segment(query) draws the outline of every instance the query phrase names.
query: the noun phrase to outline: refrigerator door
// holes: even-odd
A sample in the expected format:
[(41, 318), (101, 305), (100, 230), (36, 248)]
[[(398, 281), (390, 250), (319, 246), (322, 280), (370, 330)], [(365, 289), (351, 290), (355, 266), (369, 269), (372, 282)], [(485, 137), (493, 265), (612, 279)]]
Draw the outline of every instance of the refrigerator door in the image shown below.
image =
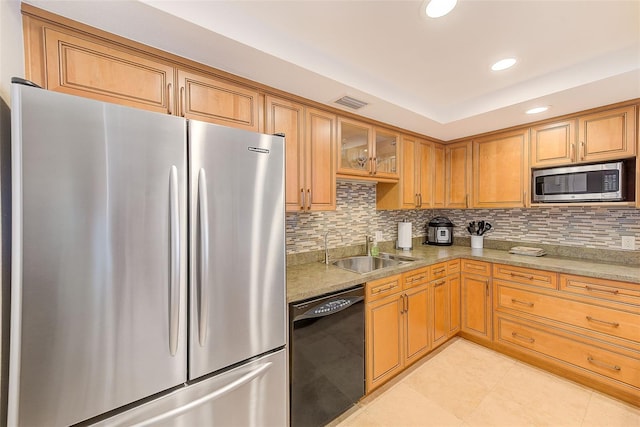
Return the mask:
[(70, 425), (186, 382), (186, 125), (183, 119), (23, 86), (14, 86), (12, 94), (12, 146), (13, 164), (12, 321), (10, 360), (9, 425), (40, 426)]
[(145, 426), (166, 427), (223, 426), (264, 427), (281, 427), (289, 425), (287, 400), (288, 386), (286, 377), (287, 363), (285, 349), (274, 353), (268, 354), (243, 365), (175, 391), (165, 396), (93, 425), (91, 427), (141, 427)]
[(189, 378), (193, 379), (284, 345), (286, 328), (285, 281), (284, 202), (284, 138), (261, 134), (195, 121), (189, 121), (191, 258), (190, 263), (190, 352)]

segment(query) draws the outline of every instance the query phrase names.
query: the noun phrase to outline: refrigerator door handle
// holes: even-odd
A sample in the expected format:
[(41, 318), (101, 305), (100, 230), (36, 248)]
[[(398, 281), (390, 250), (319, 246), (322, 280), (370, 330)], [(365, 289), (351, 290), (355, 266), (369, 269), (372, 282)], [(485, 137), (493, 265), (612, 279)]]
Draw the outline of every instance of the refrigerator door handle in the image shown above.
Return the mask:
[(223, 396), (237, 389), (250, 382), (256, 378), (263, 375), (271, 366), (274, 362), (266, 362), (255, 369), (249, 372), (237, 379), (221, 387), (210, 393), (190, 402), (187, 404), (161, 414), (133, 425), (133, 427), (140, 427), (153, 426), (169, 419), (175, 419), (180, 415), (189, 411), (196, 407)]
[(170, 291), (170, 314), (169, 324), (170, 326), (169, 337), (170, 355), (175, 356), (177, 351), (179, 328), (180, 294), (180, 224), (179, 211), (178, 188), (178, 172), (176, 166), (172, 165), (170, 172), (169, 199), (170, 207), (170, 275), (169, 279)]
[(198, 289), (197, 293), (199, 298), (198, 315), (198, 337), (200, 346), (204, 346), (206, 339), (208, 315), (208, 300), (206, 291), (208, 280), (209, 244), (208, 207), (207, 190), (207, 182), (205, 168), (200, 168), (198, 178), (198, 203), (199, 225), (199, 266)]

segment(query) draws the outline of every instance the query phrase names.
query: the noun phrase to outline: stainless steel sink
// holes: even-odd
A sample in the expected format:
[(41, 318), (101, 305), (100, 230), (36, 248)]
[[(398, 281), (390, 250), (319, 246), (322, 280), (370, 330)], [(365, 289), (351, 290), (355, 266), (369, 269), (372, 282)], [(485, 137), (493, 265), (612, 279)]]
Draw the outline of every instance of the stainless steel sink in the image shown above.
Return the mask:
[(397, 266), (416, 260), (412, 258), (383, 253), (378, 256), (356, 256), (340, 259), (333, 262), (334, 265), (340, 268), (361, 274), (388, 267)]

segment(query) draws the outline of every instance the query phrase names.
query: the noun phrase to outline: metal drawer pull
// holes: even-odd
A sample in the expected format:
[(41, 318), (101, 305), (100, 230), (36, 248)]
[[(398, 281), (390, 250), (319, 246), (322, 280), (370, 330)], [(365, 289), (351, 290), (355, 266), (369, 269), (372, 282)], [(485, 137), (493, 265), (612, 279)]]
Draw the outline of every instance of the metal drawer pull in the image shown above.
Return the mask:
[(409, 283), (411, 283), (425, 279), (425, 276), (423, 275), (420, 276), (415, 278), (411, 278), (409, 281)]
[(447, 270), (443, 268), (443, 269), (436, 270), (435, 269), (433, 273), (436, 274), (444, 273)]
[(434, 283), (434, 287), (438, 287), (445, 284), (446, 282), (446, 280), (442, 280)]
[(391, 285), (386, 287), (377, 288), (373, 289), (372, 293), (378, 293), (389, 290), (390, 290), (397, 286), (394, 284)]
[(511, 299), (512, 303), (515, 303), (525, 305), (528, 307), (533, 307), (535, 303), (523, 301), (513, 298)]
[(534, 280), (534, 276), (527, 276), (527, 275), (510, 272), (510, 275), (513, 277), (517, 277), (524, 278), (530, 280)]
[(586, 316), (587, 321), (596, 322), (608, 325), (615, 327), (619, 327), (621, 325), (617, 322), (614, 322), (606, 321), (594, 318), (590, 316)]
[(617, 365), (613, 365), (600, 361), (597, 360), (590, 356), (588, 356), (587, 359), (588, 362), (601, 367), (612, 370), (616, 371), (620, 371), (621, 367)]
[(525, 341), (530, 343), (534, 343), (535, 341), (535, 339), (533, 338), (524, 336), (519, 334), (515, 332), (512, 332), (512, 337), (513, 337), (517, 339)]
[(590, 291), (594, 291), (610, 293), (617, 295), (619, 292), (619, 290), (615, 289), (612, 290), (606, 289), (595, 288), (588, 285), (585, 285), (586, 290)]

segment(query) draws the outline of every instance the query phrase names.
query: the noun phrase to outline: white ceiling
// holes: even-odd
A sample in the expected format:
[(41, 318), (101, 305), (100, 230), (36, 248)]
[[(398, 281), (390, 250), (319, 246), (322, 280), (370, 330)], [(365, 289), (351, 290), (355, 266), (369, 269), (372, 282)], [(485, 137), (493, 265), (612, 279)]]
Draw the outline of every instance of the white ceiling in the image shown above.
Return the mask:
[[(335, 100), (347, 94), (370, 104), (355, 113), (443, 140), (449, 140), (640, 97), (640, 0), (459, 0), (456, 8), (444, 18), (432, 19), (421, 13), (422, 1), (301, 0), (261, 1), (128, 0), (38, 1), (28, 0), (30, 4), (102, 29), (318, 102), (336, 107)], [(508, 56), (516, 57), (519, 61), (513, 68), (500, 72), (490, 71), (491, 63)], [(552, 106), (548, 112), (532, 116), (524, 115), (525, 109), (540, 105)]]

